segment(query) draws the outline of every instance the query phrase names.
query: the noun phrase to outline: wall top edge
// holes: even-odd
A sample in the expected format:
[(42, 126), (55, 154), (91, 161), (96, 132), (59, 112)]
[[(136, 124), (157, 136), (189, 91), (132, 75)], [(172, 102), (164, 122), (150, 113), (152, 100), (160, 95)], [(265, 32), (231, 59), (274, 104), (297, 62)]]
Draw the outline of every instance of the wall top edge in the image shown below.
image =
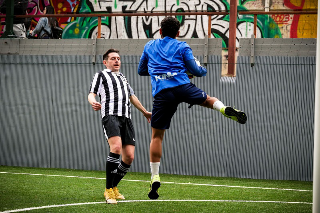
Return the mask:
[(290, 56), (297, 57), (295, 56), (302, 57), (312, 57), (316, 56), (316, 47), (317, 39), (313, 38), (241, 38), (239, 42), (239, 56), (248, 56), (252, 57), (257, 56), (287, 56), (292, 57)]
[[(114, 48), (119, 50), (127, 55), (140, 55), (143, 51), (145, 44), (152, 39), (21, 39), (13, 38), (7, 39), (0, 39), (0, 54), (3, 55), (74, 55), (93, 55), (103, 54), (107, 49)], [(193, 38), (191, 39), (178, 39), (178, 40), (187, 42), (193, 50), (195, 55), (203, 55), (208, 52), (212, 55), (221, 55), (222, 45), (222, 38), (213, 38), (205, 39)], [(211, 51), (206, 51), (207, 48)]]

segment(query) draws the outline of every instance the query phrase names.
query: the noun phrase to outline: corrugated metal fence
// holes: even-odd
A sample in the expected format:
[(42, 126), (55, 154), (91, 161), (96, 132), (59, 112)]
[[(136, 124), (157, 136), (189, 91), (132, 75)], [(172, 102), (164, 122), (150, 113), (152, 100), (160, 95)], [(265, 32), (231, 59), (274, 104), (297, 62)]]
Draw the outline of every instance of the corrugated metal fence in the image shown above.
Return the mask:
[[(188, 109), (188, 104), (180, 104), (169, 129), (166, 133), (163, 144), (163, 157), (160, 169), (160, 173), (266, 179), (303, 180), (312, 181), (313, 155), (313, 138), (315, 78), (315, 57), (255, 56), (255, 67), (250, 67), (250, 56), (239, 56), (237, 63), (237, 76), (235, 82), (222, 80), (220, 76), (221, 72), (221, 56), (212, 55), (208, 57), (208, 75), (203, 78), (197, 78), (192, 80), (197, 86), (226, 104), (244, 110), (248, 116), (247, 125), (241, 125), (224, 117), (218, 112), (197, 106)], [(0, 109), (0, 165), (95, 170), (104, 170), (106, 157), (109, 149), (103, 135), (99, 112), (94, 112), (87, 101), (88, 90), (94, 73), (104, 68), (100, 56), (97, 57), (96, 65), (92, 65), (92, 57), (85, 55), (0, 55), (1, 70), (0, 75)], [(135, 129), (137, 144), (134, 163), (131, 168), (131, 172), (149, 172), (149, 147), (151, 131), (150, 126), (140, 112), (134, 108), (132, 117)], [(149, 77), (138, 77), (137, 70), (139, 55), (123, 55), (121, 70), (128, 79), (138, 98), (148, 110), (152, 111), (152, 97)], [(204, 56), (198, 56), (202, 62)]]

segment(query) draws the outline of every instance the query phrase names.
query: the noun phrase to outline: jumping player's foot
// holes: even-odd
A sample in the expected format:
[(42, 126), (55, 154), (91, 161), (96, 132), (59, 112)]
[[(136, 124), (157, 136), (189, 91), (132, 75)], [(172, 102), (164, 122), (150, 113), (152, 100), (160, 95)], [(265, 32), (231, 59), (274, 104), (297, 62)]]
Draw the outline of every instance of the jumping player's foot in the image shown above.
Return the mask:
[(114, 192), (112, 188), (108, 189), (106, 189), (104, 193), (104, 196), (106, 200), (106, 203), (111, 204), (117, 204), (116, 198)]
[(126, 198), (121, 194), (120, 193), (117, 187), (113, 187), (113, 191), (115, 195), (116, 200), (117, 199), (121, 199), (123, 200)]
[(247, 117), (245, 113), (241, 111), (228, 106), (221, 108), (220, 112), (225, 116), (241, 124), (245, 124), (247, 120)]
[(159, 196), (158, 190), (161, 185), (160, 180), (160, 179), (159, 175), (154, 175), (150, 183), (150, 190), (148, 194), (148, 197), (151, 199), (157, 199)]

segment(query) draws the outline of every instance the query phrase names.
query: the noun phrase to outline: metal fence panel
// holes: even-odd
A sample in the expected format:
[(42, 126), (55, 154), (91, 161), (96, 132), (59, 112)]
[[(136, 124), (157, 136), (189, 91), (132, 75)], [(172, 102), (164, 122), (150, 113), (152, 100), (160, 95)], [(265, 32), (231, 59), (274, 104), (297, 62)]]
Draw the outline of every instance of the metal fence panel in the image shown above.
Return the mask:
[[(218, 98), (224, 103), (243, 110), (249, 115), (247, 125), (241, 125), (224, 117), (218, 112), (197, 106), (189, 109), (187, 104), (180, 105), (172, 121), (171, 128), (166, 132), (163, 144), (163, 158), (159, 172), (174, 174), (267, 179), (312, 180), (313, 125), (314, 101), (315, 57), (299, 57), (257, 56), (255, 66), (250, 67), (250, 57), (244, 56), (238, 57), (237, 76), (235, 81), (221, 81), (221, 56), (209, 56), (208, 61), (208, 73), (206, 77), (192, 79), (194, 83), (210, 95)], [(106, 157), (109, 149), (103, 135), (99, 113), (93, 111), (87, 101), (88, 90), (94, 73), (103, 69), (101, 55), (98, 56), (96, 65), (92, 65), (91, 56), (70, 56), (0, 55), (1, 70), (0, 75), (1, 100), (0, 125), (2, 132), (0, 136), (0, 165), (95, 170), (104, 170)], [(150, 126), (138, 110), (133, 109), (132, 119), (135, 128), (137, 144), (134, 162), (130, 171), (135, 172), (149, 172), (149, 147), (151, 131)], [(123, 55), (121, 70), (128, 79), (139, 99), (148, 110), (152, 110), (152, 102), (150, 78), (138, 76), (137, 71), (139, 56)], [(203, 62), (203, 55), (198, 55), (199, 60)]]

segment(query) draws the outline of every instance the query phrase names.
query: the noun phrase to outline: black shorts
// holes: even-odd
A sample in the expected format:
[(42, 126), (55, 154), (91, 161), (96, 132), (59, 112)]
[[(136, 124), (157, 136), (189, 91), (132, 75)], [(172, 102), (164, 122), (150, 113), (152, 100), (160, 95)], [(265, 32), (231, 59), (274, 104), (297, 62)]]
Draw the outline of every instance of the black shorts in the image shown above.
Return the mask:
[(178, 106), (182, 101), (191, 105), (199, 105), (203, 103), (207, 99), (207, 95), (205, 92), (198, 88), (192, 83), (185, 84), (175, 87), (162, 90), (154, 97), (152, 113), (151, 124), (152, 127), (158, 129), (169, 129), (171, 120), (173, 116), (177, 109)]
[(105, 115), (107, 116), (103, 117), (102, 122), (104, 132), (106, 139), (110, 138), (114, 136), (120, 136), (122, 141), (122, 145), (134, 145), (135, 147), (135, 138), (134, 129), (132, 124), (131, 119), (127, 118), (128, 117), (123, 116)]

